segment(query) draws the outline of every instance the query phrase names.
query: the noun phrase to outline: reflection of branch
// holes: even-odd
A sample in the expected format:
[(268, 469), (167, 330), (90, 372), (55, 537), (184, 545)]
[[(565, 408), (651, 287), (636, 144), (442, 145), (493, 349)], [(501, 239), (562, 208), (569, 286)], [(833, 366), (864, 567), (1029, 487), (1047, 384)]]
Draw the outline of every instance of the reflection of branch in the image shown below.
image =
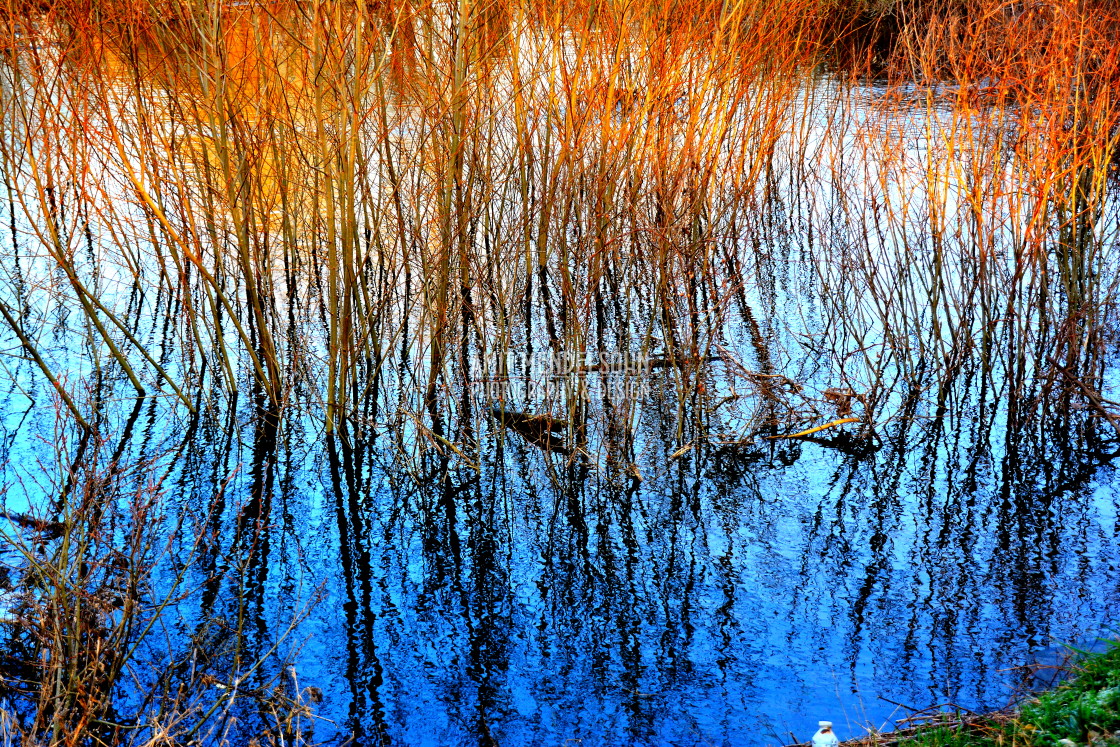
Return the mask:
[(76, 405), (60, 382), (53, 374), (38, 352), (35, 346), (23, 331), (21, 326), (11, 315), (6, 304), (0, 301), (0, 311), (8, 325), (20, 341), (22, 345), (52, 385), (74, 418), (78, 425), (88, 432), (94, 430), (82, 416)]
[(1120, 417), (1107, 409), (1101, 396), (1067, 369), (1059, 364), (1053, 356), (1049, 356), (1049, 360), (1052, 365), (1075, 385), (1079, 388), (1092, 405), (1114, 428), (1120, 436)]
[(55, 539), (61, 536), (65, 527), (61, 521), (43, 519), (26, 514), (2, 512), (0, 515), (21, 527), (41, 534), (43, 539)]
[(410, 412), (406, 411), (405, 414), (409, 416), (417, 427), (421, 434), (428, 438), (436, 447), (438, 451), (442, 451), (439, 447), (442, 445), (450, 449), (465, 462), (467, 466), (477, 472), (480, 468), (468, 458), (466, 454), (448, 439), (428, 428), (417, 416)]
[(761, 388), (767, 396), (773, 397), (773, 388), (775, 384), (788, 388), (789, 393), (794, 394), (800, 393), (803, 388), (799, 383), (781, 374), (769, 374), (752, 371), (748, 369), (729, 351), (721, 345), (715, 343), (719, 356), (709, 356), (709, 359), (721, 359), (730, 366), (736, 369), (747, 379)]

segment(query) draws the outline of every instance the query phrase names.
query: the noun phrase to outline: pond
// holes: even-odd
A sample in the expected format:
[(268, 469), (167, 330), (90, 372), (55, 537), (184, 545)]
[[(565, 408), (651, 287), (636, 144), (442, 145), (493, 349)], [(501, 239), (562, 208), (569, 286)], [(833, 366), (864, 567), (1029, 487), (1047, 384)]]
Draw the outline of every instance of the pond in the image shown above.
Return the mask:
[(1090, 141), (993, 77), (973, 86), (852, 76), (795, 61), (762, 68), (768, 45), (711, 46), (611, 48), (619, 28), (574, 38), (568, 25), (515, 16), (492, 69), (455, 42), (442, 15), (401, 34), (424, 53), (404, 64), (364, 25), (247, 6), (219, 10), (226, 28), (182, 30), (173, 19), (127, 55), (106, 38), (39, 32), (2, 66), (4, 211), (0, 288), (0, 451), (5, 511), (2, 720), (12, 735), (37, 729), (36, 693), (55, 654), (33, 663), (48, 631), (63, 630), (120, 668), (78, 677), (99, 695), (98, 728), (154, 741), (161, 729), (205, 742), (454, 745), (781, 745), (808, 740), (820, 718), (834, 721), (841, 739), (892, 728), (918, 709), (1001, 709), (1033, 687), (1033, 664), (1116, 631), (1120, 594), (1120, 496), (1115, 474), (1117, 200), (1115, 170)]

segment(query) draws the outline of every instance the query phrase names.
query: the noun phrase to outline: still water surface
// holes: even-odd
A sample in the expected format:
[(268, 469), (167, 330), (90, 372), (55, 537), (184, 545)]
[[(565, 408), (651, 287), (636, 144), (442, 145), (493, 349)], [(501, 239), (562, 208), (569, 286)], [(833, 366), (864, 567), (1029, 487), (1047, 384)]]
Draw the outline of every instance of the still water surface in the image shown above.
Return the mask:
[[(60, 368), (104, 400), (104, 428), (123, 463), (150, 459), (168, 472), (163, 498), (204, 541), (194, 594), (182, 602), (167, 634), (174, 648), (206, 620), (247, 617), (251, 651), (278, 645), (269, 676), (291, 663), (301, 685), (322, 688), (317, 738), (408, 745), (776, 745), (809, 738), (819, 718), (833, 720), (842, 739), (905, 716), (907, 708), (949, 703), (972, 709), (1005, 706), (1028, 678), (1018, 667), (1116, 629), (1120, 604), (1120, 498), (1110, 454), (1091, 417), (1047, 420), (1022, 428), (1008, 419), (1003, 390), (983, 390), (1002, 370), (972, 369), (949, 410), (907, 401), (902, 388), (889, 393), (891, 413), (871, 449), (822, 431), (818, 441), (774, 439), (747, 433), (760, 408), (757, 373), (784, 376), (815, 393), (823, 422), (833, 418), (818, 395), (839, 384), (837, 359), (809, 343), (836, 334), (820, 296), (820, 265), (843, 254), (812, 255), (813, 243), (837, 238), (831, 205), (842, 199), (834, 176), (818, 176), (814, 200), (802, 205), (804, 175), (780, 169), (777, 199), (747, 238), (729, 240), (751, 280), (701, 326), (709, 353), (686, 396), (673, 365), (635, 375), (637, 403), (628, 410), (608, 385), (626, 377), (586, 371), (592, 392), (585, 398), (528, 389), (580, 380), (514, 373), (507, 408), (578, 414), (586, 445), (573, 456), (534, 445), (487, 413), (495, 393), (480, 386), (499, 365), (475, 342), (451, 366), (445, 436), (394, 409), (428, 364), (399, 340), (380, 362), (378, 384), (347, 428), (328, 435), (315, 415), (317, 391), (297, 383), (276, 434), (261, 428), (253, 394), (230, 397), (196, 417), (154, 398), (134, 406), (125, 385), (98, 377), (84, 327), (61, 306), (30, 307)], [(40, 499), (34, 484), (18, 482), (52, 454), (54, 415), (48, 388), (26, 361), (13, 363), (1, 396), (8, 507), (20, 511)], [(155, 284), (140, 295), (121, 287), (118, 307), (133, 309), (146, 340), (173, 357), (187, 333)], [(248, 565), (246, 607), (207, 576), (227, 568), (245, 512), (268, 518)], [(553, 309), (530, 294), (531, 315), (510, 346), (514, 357), (562, 352), (546, 333)], [(600, 351), (644, 355), (665, 343), (637, 338), (628, 319), (599, 310)], [(19, 272), (34, 276), (37, 259), (16, 209), (9, 211)], [(906, 153), (919, 163), (932, 157), (929, 129), (915, 125)], [(896, 178), (878, 197), (909, 203), (918, 170)], [(823, 145), (824, 121), (805, 129), (810, 152), (853, 146), (847, 135)], [(622, 303), (640, 318), (653, 318), (648, 299), (635, 292)], [(911, 250), (880, 234), (875, 250), (897, 258)]]

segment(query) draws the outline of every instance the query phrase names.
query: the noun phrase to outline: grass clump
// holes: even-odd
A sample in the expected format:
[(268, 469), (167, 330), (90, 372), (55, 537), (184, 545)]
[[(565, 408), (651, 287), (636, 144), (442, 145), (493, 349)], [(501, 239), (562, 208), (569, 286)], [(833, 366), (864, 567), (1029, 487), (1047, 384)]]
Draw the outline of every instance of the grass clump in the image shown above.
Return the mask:
[(1055, 747), (1071, 743), (1093, 747), (1120, 745), (1120, 641), (1115, 641), (1105, 652), (1098, 654), (1082, 654), (1072, 666), (1072, 676), (1057, 687), (1024, 704), (1012, 715), (997, 714), (964, 720), (951, 724), (933, 724), (919, 727), (898, 741), (898, 747)]
[(1042, 695), (1038, 699), (1023, 706), (1020, 712), (1020, 720), (1029, 730), (1033, 744), (1043, 747), (1051, 747), (1066, 739), (1081, 744), (1099, 743), (1120, 744), (1120, 642), (1114, 642), (1104, 654), (1085, 657), (1079, 662), (1075, 676), (1059, 687)]
[(989, 747), (993, 745), (1016, 743), (1012, 740), (1002, 738), (1005, 726), (993, 720), (955, 726), (940, 726), (928, 727), (920, 731), (911, 739), (904, 740), (899, 744), (915, 747)]

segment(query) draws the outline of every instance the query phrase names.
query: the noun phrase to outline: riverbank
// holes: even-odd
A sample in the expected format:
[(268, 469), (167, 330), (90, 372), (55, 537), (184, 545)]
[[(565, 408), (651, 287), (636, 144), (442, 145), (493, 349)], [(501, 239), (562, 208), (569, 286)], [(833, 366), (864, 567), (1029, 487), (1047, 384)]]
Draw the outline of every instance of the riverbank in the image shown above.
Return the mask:
[(842, 743), (851, 747), (1120, 747), (1120, 640), (1116, 640), (1102, 653), (1077, 655), (1070, 663), (1071, 675), (1055, 688), (1021, 704), (1014, 710), (984, 714), (958, 713), (941, 714), (928, 722), (905, 729), (884, 733), (874, 733)]

